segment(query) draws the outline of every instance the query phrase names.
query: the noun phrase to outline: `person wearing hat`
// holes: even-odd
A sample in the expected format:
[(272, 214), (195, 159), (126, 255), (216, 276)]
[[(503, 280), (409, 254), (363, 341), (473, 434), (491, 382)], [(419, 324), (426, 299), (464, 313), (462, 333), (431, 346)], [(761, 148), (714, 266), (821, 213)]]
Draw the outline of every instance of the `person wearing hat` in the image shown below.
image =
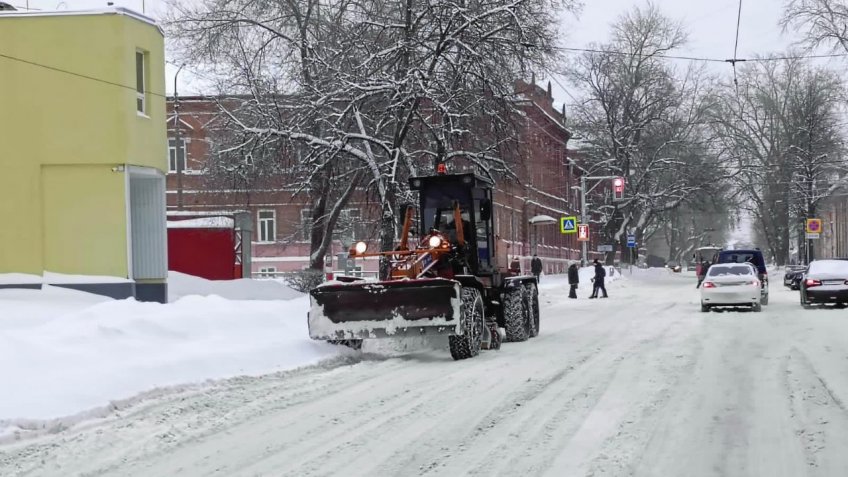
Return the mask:
[(577, 298), (576, 291), (578, 287), (579, 283), (579, 269), (577, 263), (572, 263), (568, 269), (568, 279), (570, 287), (569, 298), (575, 299)]
[(540, 280), (540, 275), (542, 271), (543, 267), (541, 259), (534, 252), (531, 262), (531, 272), (535, 277), (538, 283)]
[(604, 292), (602, 298), (609, 298), (604, 284), (604, 279), (606, 275), (606, 272), (602, 264), (596, 259), (594, 261), (595, 274), (593, 280), (593, 290), (592, 294), (589, 298), (598, 298), (598, 292), (600, 291)]

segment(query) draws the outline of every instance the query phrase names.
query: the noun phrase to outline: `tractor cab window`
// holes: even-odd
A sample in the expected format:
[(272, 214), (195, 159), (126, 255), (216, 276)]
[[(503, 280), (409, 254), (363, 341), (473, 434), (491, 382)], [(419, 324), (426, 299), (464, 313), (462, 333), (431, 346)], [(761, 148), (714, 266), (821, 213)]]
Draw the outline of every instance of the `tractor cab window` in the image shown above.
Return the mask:
[(442, 184), (438, 186), (429, 187), (421, 191), (422, 197), (422, 208), (423, 230), (428, 231), (432, 229), (437, 229), (453, 221), (453, 207), (454, 201), (458, 203), (464, 215), (464, 220), (469, 220), (469, 211), (471, 207), (471, 198), (468, 190), (457, 185), (447, 184)]
[[(456, 226), (453, 208), (439, 208), (434, 210), (433, 223), (433, 228), (448, 236), (452, 242), (457, 242), (456, 230)], [(463, 225), (463, 234), (466, 241), (470, 241), (471, 237), (471, 227), (470, 215), (467, 209), (460, 208)]]

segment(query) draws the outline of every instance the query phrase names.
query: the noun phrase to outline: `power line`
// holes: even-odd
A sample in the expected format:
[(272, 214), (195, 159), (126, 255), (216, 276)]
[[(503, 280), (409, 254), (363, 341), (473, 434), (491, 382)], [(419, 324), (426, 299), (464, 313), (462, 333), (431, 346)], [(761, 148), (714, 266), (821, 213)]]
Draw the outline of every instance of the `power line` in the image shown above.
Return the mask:
[(721, 63), (744, 62), (757, 62), (761, 63), (765, 62), (794, 60), (836, 58), (848, 57), (848, 53), (778, 56), (747, 58), (737, 58), (725, 59), (706, 57), (671, 55), (660, 53), (649, 55), (638, 53), (613, 50), (607, 50), (587, 48), (565, 47), (553, 47), (553, 49), (571, 52), (607, 54), (619, 56), (636, 57), (653, 57), (664, 59), (692, 61)]
[[(74, 72), (60, 68), (28, 60), (0, 53), (0, 58), (4, 58), (10, 60), (53, 71), (92, 81), (126, 89), (133, 91), (137, 91), (136, 87), (126, 85), (79, 73)], [(166, 98), (166, 95), (147, 90), (146, 92), (152, 95)]]

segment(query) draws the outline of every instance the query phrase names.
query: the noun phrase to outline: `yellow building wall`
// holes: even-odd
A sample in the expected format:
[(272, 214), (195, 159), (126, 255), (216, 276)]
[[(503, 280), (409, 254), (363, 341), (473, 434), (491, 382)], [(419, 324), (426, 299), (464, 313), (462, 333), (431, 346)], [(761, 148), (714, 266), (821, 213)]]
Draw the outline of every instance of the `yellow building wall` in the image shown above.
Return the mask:
[[(88, 15), (0, 15), (0, 54), (11, 58), (0, 57), (0, 236), (0, 272), (40, 273), (45, 269), (62, 273), (127, 276), (127, 222), (123, 173), (112, 172), (113, 167), (124, 164), (152, 167), (166, 172), (167, 162), (164, 86), (164, 40), (158, 28), (127, 15), (113, 13)], [(135, 53), (138, 48), (147, 52), (147, 116), (136, 114)], [(92, 228), (68, 227), (60, 212), (62, 206), (78, 221), (84, 213), (84, 206), (91, 206), (92, 215), (105, 226)], [(42, 199), (67, 198), (52, 205), (49, 214)], [(41, 166), (66, 165), (64, 170)], [(83, 245), (97, 242), (97, 249)], [(72, 260), (61, 255), (77, 255)]]
[(124, 277), (128, 276), (127, 247), (126, 207), (123, 199), (125, 188), (125, 176), (106, 167), (95, 165), (46, 165), (41, 171), (43, 217), (44, 223), (44, 262), (46, 271), (69, 274), (85, 274)]

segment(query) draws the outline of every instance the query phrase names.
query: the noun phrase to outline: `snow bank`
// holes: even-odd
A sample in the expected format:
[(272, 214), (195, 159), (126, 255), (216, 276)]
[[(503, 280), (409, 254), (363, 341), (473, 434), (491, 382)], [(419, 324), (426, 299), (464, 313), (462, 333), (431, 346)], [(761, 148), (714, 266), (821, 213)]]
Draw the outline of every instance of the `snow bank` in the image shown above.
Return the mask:
[(171, 229), (186, 228), (234, 228), (234, 220), (229, 217), (202, 217), (202, 218), (179, 220), (169, 220), (167, 223), (167, 228)]
[(190, 295), (200, 295), (204, 296), (215, 295), (232, 300), (288, 300), (300, 297), (304, 295), (275, 280), (264, 280), (244, 279), (213, 281), (177, 272), (171, 271), (168, 277), (169, 300), (173, 302)]
[[(132, 300), (114, 300), (82, 292), (49, 286), (41, 290), (0, 290), (0, 381), (5, 392), (0, 393), (0, 436), (16, 427), (33, 428), (41, 420), (74, 415), (95, 408), (108, 407), (113, 400), (126, 399), (151, 389), (242, 375), (257, 375), (309, 365), (344, 351), (340, 348), (308, 339), (306, 318), (308, 298), (278, 283), (245, 281), (229, 282), (211, 282), (173, 273), (171, 287), (184, 296), (169, 304), (143, 303)], [(210, 293), (253, 298), (249, 300), (227, 299)], [(261, 300), (257, 297), (297, 297), (289, 300)]]
[(25, 274), (21, 273), (2, 273), (0, 276), (0, 285), (17, 284), (17, 285), (24, 284), (42, 284), (42, 277), (38, 275)]

